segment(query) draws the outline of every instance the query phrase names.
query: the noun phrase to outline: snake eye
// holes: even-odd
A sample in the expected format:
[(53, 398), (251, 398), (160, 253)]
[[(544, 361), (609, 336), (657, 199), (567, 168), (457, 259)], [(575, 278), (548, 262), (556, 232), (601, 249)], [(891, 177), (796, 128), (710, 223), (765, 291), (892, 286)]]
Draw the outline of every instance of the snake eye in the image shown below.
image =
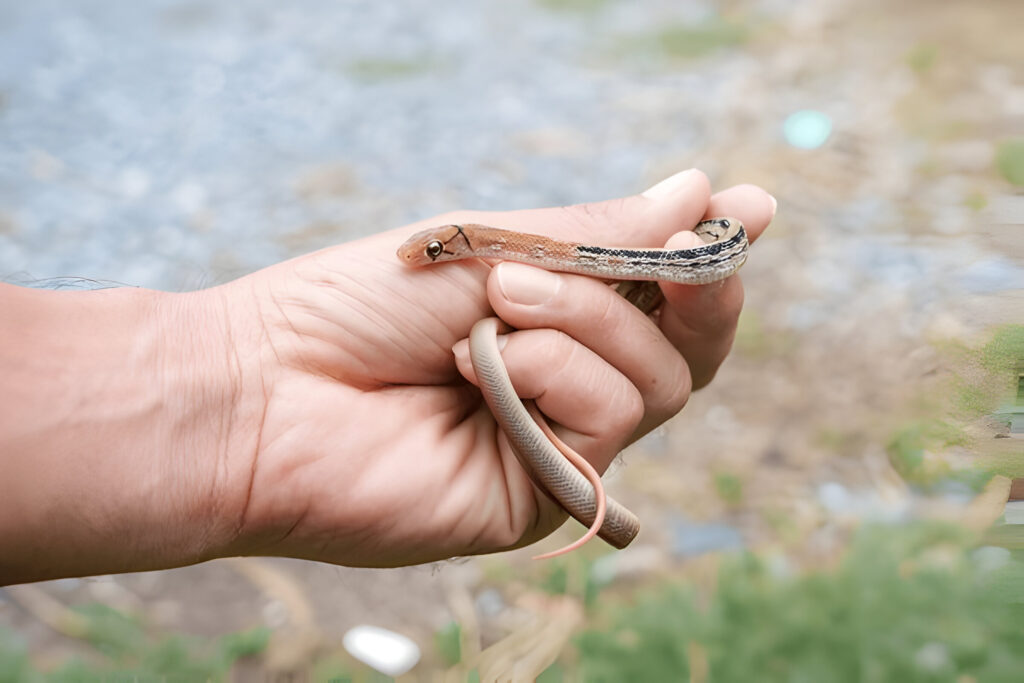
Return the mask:
[(438, 240), (432, 240), (425, 246), (425, 254), (433, 260), (436, 260), (444, 250), (444, 246), (442, 242)]

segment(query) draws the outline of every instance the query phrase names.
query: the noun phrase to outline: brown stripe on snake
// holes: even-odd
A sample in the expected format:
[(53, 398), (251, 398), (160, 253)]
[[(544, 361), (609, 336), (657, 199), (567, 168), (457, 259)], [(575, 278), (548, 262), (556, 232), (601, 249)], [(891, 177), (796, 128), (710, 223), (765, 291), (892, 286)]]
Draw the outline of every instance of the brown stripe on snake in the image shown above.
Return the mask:
[[(410, 267), (477, 257), (522, 262), (551, 270), (589, 275), (605, 280), (632, 281), (662, 281), (686, 284), (704, 284), (723, 279), (735, 273), (745, 261), (749, 244), (741, 222), (732, 218), (715, 218), (699, 222), (693, 230), (706, 244), (692, 248), (673, 250), (591, 246), (554, 240), (547, 237), (473, 224), (440, 226), (414, 234), (398, 249), (397, 256)], [(590, 465), (552, 433), (535, 407), (526, 408), (515, 393), (495, 342), (500, 320), (489, 318), (479, 321), (470, 332), (470, 355), (483, 397), (532, 480), (571, 515), (589, 528), (587, 534), (568, 546), (538, 558), (561, 554), (577, 547), (596, 534), (618, 548), (627, 546), (639, 532), (639, 521), (633, 513), (604, 494), (600, 478)], [(652, 284), (654, 291), (635, 292), (628, 298), (648, 313), (660, 303), (660, 290)]]

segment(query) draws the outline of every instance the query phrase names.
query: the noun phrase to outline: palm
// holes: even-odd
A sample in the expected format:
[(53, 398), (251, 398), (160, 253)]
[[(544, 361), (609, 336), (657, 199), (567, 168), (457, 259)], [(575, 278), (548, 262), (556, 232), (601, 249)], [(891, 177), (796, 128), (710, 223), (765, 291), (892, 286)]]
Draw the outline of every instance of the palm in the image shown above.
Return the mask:
[[(317, 558), (352, 564), (366, 551), (358, 546), (384, 534), (402, 551), (393, 563), (409, 563), (410, 547), (422, 547), (421, 561), (514, 545), (538, 519), (538, 502), (529, 481), (505, 443), (475, 389), (459, 376), (452, 359), (451, 345), (466, 336), (473, 323), (490, 312), (483, 286), (488, 268), (482, 264), (412, 271), (389, 257), (402, 238), (390, 233), (306, 257), (292, 267), (299, 278), (289, 278), (274, 295), (278, 307), (264, 316), (282, 370), (272, 382), (251, 503), (276, 507), (286, 500), (296, 521), (280, 544), (307, 546), (307, 534), (331, 533), (317, 549)], [(544, 523), (525, 543), (548, 532), (563, 516), (544, 499)], [(386, 310), (379, 305), (381, 291), (388, 293)], [(390, 563), (377, 552), (373, 564)], [(374, 528), (383, 519), (388, 528)]]

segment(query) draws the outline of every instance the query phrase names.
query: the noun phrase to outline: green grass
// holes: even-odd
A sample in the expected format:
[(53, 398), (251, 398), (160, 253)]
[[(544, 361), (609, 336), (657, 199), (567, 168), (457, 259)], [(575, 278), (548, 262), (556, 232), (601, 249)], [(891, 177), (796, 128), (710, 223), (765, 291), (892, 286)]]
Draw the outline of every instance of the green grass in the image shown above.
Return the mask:
[(752, 33), (751, 28), (746, 24), (716, 16), (700, 23), (675, 23), (665, 25), (653, 31), (625, 37), (617, 44), (616, 57), (645, 56), (653, 56), (678, 61), (697, 59), (721, 50), (739, 47), (746, 44)]
[(610, 4), (611, 0), (537, 0), (537, 4), (546, 9), (554, 11), (567, 12), (592, 13), (603, 9)]
[(1024, 186), (1024, 138), (1016, 138), (999, 143), (996, 153), (996, 166), (1003, 177), (1015, 186)]
[(989, 202), (987, 197), (982, 191), (972, 191), (964, 198), (963, 205), (974, 211), (980, 211), (987, 207)]
[(452, 622), (439, 631), (435, 633), (435, 647), (442, 662), (448, 666), (452, 666), (461, 662), (462, 657), (461, 646), (461, 627), (458, 623)]
[(730, 505), (737, 505), (743, 500), (743, 482), (738, 476), (728, 473), (719, 473), (714, 475), (714, 485), (719, 498), (724, 502)]
[(980, 352), (980, 358), (982, 366), (991, 373), (1012, 373), (1017, 366), (1024, 363), (1024, 325), (1013, 324), (1003, 326), (996, 330), (991, 340), (983, 346)]
[(923, 524), (907, 527), (862, 527), (837, 570), (792, 577), (779, 576), (752, 554), (724, 564), (714, 594), (703, 597), (684, 583), (668, 583), (641, 595), (631, 603), (607, 608), (577, 640), (583, 679), (589, 682), (687, 680), (695, 653), (701, 653), (713, 681), (955, 681), (963, 675), (979, 681), (1017, 680), (1024, 669), (1024, 605), (1006, 590), (1013, 585), (1024, 589), (1021, 558), (998, 570), (984, 569), (972, 559), (964, 533), (951, 527)]
[[(978, 426), (993, 422), (1001, 409), (1017, 400), (1019, 368), (1024, 367), (1024, 325), (1008, 324), (995, 329), (987, 342), (974, 348), (955, 342), (939, 343), (938, 347), (952, 376), (945, 385), (931, 391), (917, 413), (928, 416), (909, 420), (895, 429), (886, 446), (891, 462), (900, 475), (910, 482), (927, 488), (946, 480), (958, 480), (978, 490), (994, 473), (1014, 477), (1024, 474), (1024, 458), (1005, 441), (993, 439), (990, 428)], [(944, 457), (953, 447), (958, 450), (953, 458)]]
[(658, 32), (656, 40), (662, 51), (667, 55), (674, 58), (687, 59), (697, 58), (724, 48), (735, 47), (746, 43), (750, 33), (746, 26), (719, 18), (696, 25), (683, 24), (665, 27)]
[(1024, 366), (1024, 325), (1011, 324), (999, 327), (988, 342), (978, 349), (957, 348), (953, 350), (958, 357), (956, 362), (959, 366), (953, 394), (956, 409), (968, 418), (977, 417), (991, 412), (1017, 397), (1017, 369)]
[(925, 419), (908, 423), (895, 433), (887, 445), (887, 451), (894, 468), (903, 478), (916, 484), (929, 485), (950, 474), (948, 468), (936, 467), (926, 461), (925, 453), (930, 452), (937, 452), (956, 445), (963, 445), (967, 443), (967, 437), (960, 428), (947, 422), (936, 419)]
[(352, 77), (365, 82), (377, 82), (399, 80), (414, 77), (429, 71), (437, 65), (435, 61), (425, 57), (421, 59), (403, 59), (369, 58), (354, 61), (348, 65), (347, 70)]
[(907, 54), (906, 59), (907, 63), (913, 71), (919, 75), (923, 75), (932, 69), (937, 61), (939, 50), (938, 46), (930, 43), (917, 43)]
[(105, 605), (92, 604), (76, 608), (77, 612), (86, 618), (85, 640), (93, 646), (98, 656), (88, 661), (71, 659), (52, 671), (40, 672), (34, 666), (25, 647), (14, 634), (0, 632), (0, 683), (51, 683), (69, 681), (225, 681), (234, 662), (240, 658), (261, 653), (268, 641), (271, 631), (261, 628), (229, 634), (211, 641), (195, 639), (175, 634), (155, 636), (147, 632), (142, 623)]

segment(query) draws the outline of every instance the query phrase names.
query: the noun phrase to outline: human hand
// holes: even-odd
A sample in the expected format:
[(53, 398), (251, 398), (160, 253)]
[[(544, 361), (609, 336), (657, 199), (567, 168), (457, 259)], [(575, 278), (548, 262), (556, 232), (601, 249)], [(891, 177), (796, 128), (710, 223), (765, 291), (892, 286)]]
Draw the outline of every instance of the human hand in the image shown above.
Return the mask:
[(682, 248), (698, 243), (690, 229), (703, 218), (728, 214), (743, 221), (753, 242), (774, 215), (774, 200), (760, 188), (741, 185), (711, 196), (706, 176), (693, 170), (676, 175), (639, 196), (580, 206), (499, 213), (459, 212), (318, 252), (261, 271), (217, 289), (226, 304), (240, 381), (237, 416), (224, 449), (222, 507), (237, 514), (237, 536), (220, 553), (294, 556), (354, 566), (401, 565), (517, 547), (541, 539), (564, 521), (566, 515), (531, 484), (470, 381), (475, 380), (465, 341), (472, 323), (495, 312), (517, 330), (506, 336), (502, 354), (520, 397), (534, 398), (565, 440), (603, 472), (621, 448), (681, 410), (692, 390), (709, 382), (731, 346), (743, 296), (739, 277), (702, 287), (662, 284), (666, 302), (655, 324), (601, 282), (581, 276), (551, 273), (520, 264), (467, 262), (422, 269), (404, 268), (394, 249), (416, 230), (447, 223), (481, 223), (590, 244)]

